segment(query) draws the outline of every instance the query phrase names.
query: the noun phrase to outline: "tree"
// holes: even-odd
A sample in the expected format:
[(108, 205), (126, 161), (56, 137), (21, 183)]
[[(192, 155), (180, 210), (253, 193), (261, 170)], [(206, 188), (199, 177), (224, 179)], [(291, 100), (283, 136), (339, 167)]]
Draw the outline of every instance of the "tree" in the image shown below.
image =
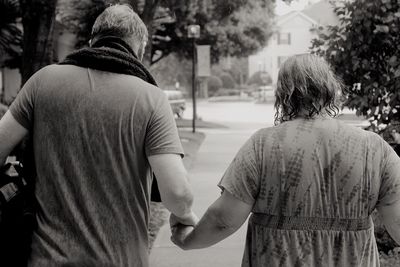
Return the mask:
[(53, 37), (55, 18), (55, 9), (57, 4), (57, 0), (20, 0), (22, 15), (23, 33), (23, 43), (22, 48), (23, 48), (21, 72), (22, 78), (22, 84), (24, 84), (30, 77), (32, 75), (41, 68), (49, 64), (53, 63)]
[(159, 87), (164, 89), (174, 87), (178, 81), (181, 90), (186, 94), (190, 94), (187, 90), (191, 88), (191, 82), (192, 74), (191, 61), (184, 59), (180, 59), (173, 53), (164, 58), (162, 61), (157, 64), (152, 65), (150, 68), (151, 73), (155, 78), (157, 82)]
[(237, 58), (235, 57), (227, 57), (214, 64), (212, 64), (211, 68), (211, 72), (216, 76), (220, 76), (224, 73), (229, 72), (232, 76), (235, 81), (235, 83), (239, 85), (243, 85), (247, 79), (248, 77), (247, 72), (248, 74), (248, 58), (246, 57)]
[(17, 67), (20, 60), (20, 57), (22, 52), (21, 48), (22, 40), (22, 31), (18, 26), (18, 22), (20, 18), (20, 9), (18, 0), (0, 0), (0, 67), (6, 65), (10, 67)]
[[(55, 16), (55, 11), (57, 0), (0, 0), (1, 13), (0, 28), (0, 49), (2, 61), (0, 64), (5, 64), (12, 67), (16, 67), (20, 68), (22, 76), (22, 85), (29, 79), (31, 75), (44, 66), (53, 62), (53, 35)], [(23, 31), (17, 26), (21, 18)]]
[(379, 0), (373, 1), (356, 0), (352, 1), (342, 1), (334, 9), (340, 20), (340, 24), (336, 26), (331, 26), (326, 29), (320, 28), (319, 37), (313, 41), (312, 49), (314, 53), (325, 56), (342, 79), (348, 90), (349, 94), (345, 104), (349, 107), (356, 110), (358, 115), (363, 115), (370, 119), (373, 130), (378, 131), (381, 126), (385, 126), (393, 120), (400, 121), (400, 107), (400, 59), (400, 8), (400, 2), (396, 0)]
[(174, 52), (184, 57), (190, 57), (192, 52), (187, 35), (187, 25), (192, 24), (198, 24), (202, 27), (201, 34), (198, 44), (208, 44), (212, 47), (211, 51), (213, 62), (217, 62), (220, 56), (247, 56), (265, 45), (272, 33), (273, 1), (261, 0), (244, 1), (240, 0), (227, 1), (209, 0), (190, 0), (186, 1), (180, 0), (119, 0), (74, 0), (70, 1), (62, 0), (64, 6), (60, 10), (62, 21), (78, 34), (79, 44), (86, 44), (89, 37), (90, 30), (95, 18), (107, 4), (119, 2), (129, 3), (141, 17), (148, 27), (150, 36), (147, 58), (149, 64), (153, 64)]

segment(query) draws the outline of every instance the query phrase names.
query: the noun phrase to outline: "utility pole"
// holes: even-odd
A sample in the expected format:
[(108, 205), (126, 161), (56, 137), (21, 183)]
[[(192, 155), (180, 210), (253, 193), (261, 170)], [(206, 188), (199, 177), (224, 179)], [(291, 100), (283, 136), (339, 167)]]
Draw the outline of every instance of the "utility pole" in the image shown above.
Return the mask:
[(188, 28), (188, 38), (192, 40), (192, 56), (193, 54), (192, 61), (192, 95), (193, 109), (192, 130), (194, 134), (196, 131), (196, 119), (197, 115), (196, 110), (196, 39), (200, 38), (200, 26), (198, 25), (189, 25)]

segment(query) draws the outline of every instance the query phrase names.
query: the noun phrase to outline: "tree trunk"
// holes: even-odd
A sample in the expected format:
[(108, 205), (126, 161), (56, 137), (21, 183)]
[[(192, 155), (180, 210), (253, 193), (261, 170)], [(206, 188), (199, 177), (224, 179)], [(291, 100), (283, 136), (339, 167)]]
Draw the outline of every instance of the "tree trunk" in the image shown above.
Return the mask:
[(53, 35), (55, 20), (55, 11), (57, 0), (21, 0), (22, 20), (24, 34), (23, 35), (23, 48), (21, 72), (22, 78), (22, 85), (38, 70), (47, 65), (53, 63)]
[(146, 26), (147, 26), (149, 36), (147, 45), (143, 61), (146, 66), (149, 67), (152, 63), (153, 50), (152, 41), (152, 37), (154, 33), (153, 21), (156, 10), (160, 2), (160, 0), (146, 0), (145, 3), (143, 11), (141, 15), (141, 18)]

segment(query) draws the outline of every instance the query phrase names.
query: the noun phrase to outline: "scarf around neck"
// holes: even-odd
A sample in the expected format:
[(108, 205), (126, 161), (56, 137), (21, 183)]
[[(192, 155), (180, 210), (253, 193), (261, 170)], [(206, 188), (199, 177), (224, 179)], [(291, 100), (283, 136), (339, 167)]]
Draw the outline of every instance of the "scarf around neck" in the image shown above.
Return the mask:
[(112, 36), (105, 36), (98, 39), (89, 47), (80, 49), (68, 55), (63, 61), (58, 64), (63, 65), (73, 65), (85, 68), (89, 68), (104, 71), (135, 76), (153, 85), (158, 86), (154, 78), (141, 62), (139, 61), (137, 56), (130, 46), (126, 42), (120, 38)]

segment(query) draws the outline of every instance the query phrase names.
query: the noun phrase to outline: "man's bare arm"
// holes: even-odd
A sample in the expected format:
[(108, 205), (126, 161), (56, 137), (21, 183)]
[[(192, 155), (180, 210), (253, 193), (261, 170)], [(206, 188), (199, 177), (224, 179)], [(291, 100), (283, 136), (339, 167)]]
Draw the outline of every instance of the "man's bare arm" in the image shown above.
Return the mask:
[(195, 227), (190, 233), (187, 227), (177, 225), (173, 231), (172, 241), (177, 245), (184, 249), (198, 249), (208, 247), (215, 244), (229, 236), (239, 229), (241, 225), (245, 222), (252, 209), (252, 206), (238, 199), (225, 190), (222, 195), (211, 205)]
[(179, 218), (180, 222), (190, 225), (194, 224), (198, 221), (191, 209), (193, 201), (193, 194), (187, 177), (187, 173), (180, 156), (176, 154), (161, 154), (148, 157), (152, 169), (157, 179), (158, 184), (162, 201), (166, 208), (172, 213)]
[(20, 143), (24, 137), (28, 134), (28, 130), (18, 123), (8, 110), (0, 121), (0, 165), (4, 164), (4, 162), (16, 145)]
[(385, 205), (377, 208), (379, 214), (384, 225), (386, 229), (389, 233), (392, 238), (396, 241), (399, 246), (400, 244), (400, 201), (398, 201), (394, 203), (395, 204), (385, 206)]

